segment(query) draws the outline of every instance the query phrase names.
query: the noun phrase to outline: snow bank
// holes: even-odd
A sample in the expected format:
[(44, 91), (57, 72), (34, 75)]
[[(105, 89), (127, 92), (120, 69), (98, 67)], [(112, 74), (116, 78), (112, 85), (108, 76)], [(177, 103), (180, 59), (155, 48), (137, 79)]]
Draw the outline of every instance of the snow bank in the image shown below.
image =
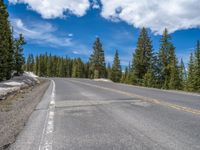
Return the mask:
[(0, 82), (0, 100), (3, 99), (4, 99), (10, 94), (20, 91), (20, 90), (31, 86), (35, 86), (34, 85), (39, 83), (39, 79), (38, 81), (37, 76), (30, 72), (25, 72), (22, 76), (18, 76), (6, 81)]
[(94, 81), (98, 81), (109, 82), (113, 82), (111, 80), (103, 78), (98, 78), (100, 79), (93, 79)]
[(32, 72), (24, 72), (24, 74), (22, 75), (32, 77), (35, 78), (39, 77)]

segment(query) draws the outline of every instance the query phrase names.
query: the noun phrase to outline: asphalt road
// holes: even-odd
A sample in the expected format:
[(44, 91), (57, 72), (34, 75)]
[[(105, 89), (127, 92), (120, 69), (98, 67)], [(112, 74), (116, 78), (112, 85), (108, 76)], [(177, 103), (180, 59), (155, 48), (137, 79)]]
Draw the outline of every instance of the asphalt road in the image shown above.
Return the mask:
[(107, 82), (103, 82), (84, 79), (68, 79), (54, 78), (42, 101), (34, 111), (24, 129), (18, 137), (16, 142), (12, 145), (10, 149), (29, 150), (86, 150), (200, 150), (200, 95), (181, 92), (157, 90)]

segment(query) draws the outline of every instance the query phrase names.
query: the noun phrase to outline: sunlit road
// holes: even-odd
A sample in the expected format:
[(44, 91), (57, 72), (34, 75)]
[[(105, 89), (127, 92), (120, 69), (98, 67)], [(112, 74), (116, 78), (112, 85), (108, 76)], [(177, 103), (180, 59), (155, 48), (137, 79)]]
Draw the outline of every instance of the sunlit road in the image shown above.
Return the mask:
[(55, 150), (200, 150), (200, 95), (171, 91), (165, 91), (154, 89), (143, 88), (108, 82), (103, 82), (84, 79), (69, 79), (55, 78), (41, 102), (31, 116), (25, 128), (18, 137), (16, 142), (11, 147), (11, 149), (17, 149), (36, 150), (40, 149)]

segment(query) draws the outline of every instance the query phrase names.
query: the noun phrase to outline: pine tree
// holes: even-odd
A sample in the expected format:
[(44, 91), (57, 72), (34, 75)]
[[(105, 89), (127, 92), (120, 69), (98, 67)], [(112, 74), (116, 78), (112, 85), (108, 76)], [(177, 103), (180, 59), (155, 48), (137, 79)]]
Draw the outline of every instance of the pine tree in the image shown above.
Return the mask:
[[(9, 34), (8, 38), (9, 48), (7, 52), (7, 61), (6, 74), (6, 78), (7, 80), (11, 78), (14, 67), (14, 42), (13, 33), (13, 29), (10, 33), (10, 30), (8, 30), (8, 36)], [(23, 68), (23, 65), (22, 66)]]
[(195, 91), (196, 91), (200, 92), (200, 41), (197, 41), (195, 53), (195, 58), (194, 62), (195, 64), (194, 69), (195, 67), (195, 73), (194, 71), (195, 75), (195, 83), (194, 87)]
[(111, 71), (112, 73), (111, 69), (112, 71), (110, 64), (111, 63), (108, 63), (107, 67), (106, 71), (107, 69), (107, 78), (111, 80)]
[(22, 47), (25, 43), (24, 37), (23, 37), (21, 33), (19, 36), (19, 39), (16, 39), (14, 43), (15, 47), (14, 52), (14, 61), (15, 59), (14, 64), (14, 68), (16, 71), (18, 76), (19, 75), (22, 73), (23, 73), (22, 67), (25, 62), (25, 60), (23, 54), (23, 47)]
[(160, 44), (159, 57), (159, 62), (160, 72), (161, 70), (160, 74), (160, 78), (159, 81), (161, 85), (162, 88), (168, 89), (169, 87), (170, 77), (169, 60), (169, 53), (171, 46), (172, 48), (171, 38), (168, 34), (168, 30), (166, 28), (163, 33), (162, 37), (160, 41), (161, 44)]
[(32, 73), (34, 71), (34, 68), (35, 62), (34, 57), (32, 53), (30, 57), (31, 57), (30, 69)]
[(180, 77), (179, 72), (178, 63), (175, 53), (175, 49), (173, 45), (172, 44), (169, 50), (169, 62), (168, 66), (170, 74), (169, 79), (169, 88), (172, 89), (181, 89)]
[(83, 63), (84, 69), (84, 78), (89, 78), (89, 62), (88, 62), (84, 64)]
[(27, 59), (26, 66), (26, 71), (28, 71), (33, 72), (34, 70), (34, 63), (35, 65), (33, 54), (29, 54)]
[(39, 59), (37, 54), (35, 58), (34, 72), (36, 75), (39, 75)]
[(44, 56), (41, 54), (40, 54), (39, 59), (39, 76), (44, 77), (45, 76), (44, 71), (45, 73), (45, 69)]
[(59, 65), (59, 71), (58, 76), (60, 77), (64, 77), (64, 62), (63, 58), (60, 58), (59, 61), (60, 62)]
[(47, 68), (47, 75), (48, 77), (52, 77), (52, 65), (53, 67), (52, 57), (50, 53), (48, 57)]
[(44, 69), (43, 67), (44, 71), (43, 69), (44, 76), (47, 76), (47, 70), (48, 58), (49, 60), (48, 56), (47, 51), (43, 57), (44, 57)]
[(92, 78), (104, 78), (106, 76), (106, 72), (105, 61), (104, 51), (102, 47), (102, 45), (99, 38), (97, 38), (93, 45), (93, 52), (90, 58), (90, 69), (92, 73)]
[(182, 59), (181, 58), (180, 68), (180, 72), (179, 70), (180, 74), (180, 78), (179, 76), (181, 84), (181, 89), (183, 89), (184, 90), (186, 86), (187, 73), (186, 72), (185, 65)]
[(192, 53), (191, 53), (190, 57), (189, 66), (188, 72), (187, 85), (187, 90), (190, 91), (195, 91), (195, 87), (194, 89), (195, 85), (195, 68), (194, 57)]
[(118, 53), (118, 50), (116, 50), (113, 63), (111, 71), (111, 80), (115, 82), (120, 82), (120, 80), (122, 75), (120, 61)]
[(152, 72), (150, 71), (152, 70), (148, 70), (148, 72), (144, 75), (143, 86), (149, 87), (153, 87), (155, 83), (154, 82), (154, 77)]
[(122, 76), (120, 82), (123, 83), (130, 84), (131, 83), (130, 80), (130, 76), (129, 67), (125, 67), (125, 70), (122, 74)]
[(29, 53), (26, 63), (26, 71), (30, 71), (31, 58), (31, 57)]
[(76, 59), (74, 60), (73, 60), (72, 73), (72, 78), (74, 78), (78, 77), (77, 72), (78, 68)]
[(121, 83), (125, 83), (126, 73), (127, 75), (127, 70), (128, 70), (126, 66), (124, 73), (122, 70), (122, 75), (120, 81)]
[(131, 74), (133, 74), (130, 62), (129, 63), (129, 64), (127, 68), (127, 75), (125, 79), (125, 83), (130, 84), (134, 83), (132, 81), (132, 77), (133, 77), (135, 76)]
[(1, 81), (5, 79), (10, 79), (11, 77), (12, 70), (13, 64), (13, 42), (12, 33), (9, 21), (8, 20), (9, 15), (7, 11), (7, 9), (5, 5), (3, 0), (0, 0), (0, 81)]
[(137, 44), (137, 49), (136, 47), (135, 53), (133, 57), (133, 62), (132, 67), (134, 75), (135, 81), (136, 79), (137, 84), (141, 84), (145, 74), (147, 73), (151, 64), (152, 54), (152, 43), (148, 34), (147, 30), (144, 28), (142, 28), (142, 29), (139, 36)]
[(160, 82), (159, 83), (161, 76), (160, 63), (158, 55), (158, 53), (153, 53), (152, 61), (151, 62), (151, 66), (149, 70), (148, 71), (149, 74), (150, 72), (153, 79), (151, 83), (153, 84), (149, 87), (159, 88), (163, 87), (162, 86)]

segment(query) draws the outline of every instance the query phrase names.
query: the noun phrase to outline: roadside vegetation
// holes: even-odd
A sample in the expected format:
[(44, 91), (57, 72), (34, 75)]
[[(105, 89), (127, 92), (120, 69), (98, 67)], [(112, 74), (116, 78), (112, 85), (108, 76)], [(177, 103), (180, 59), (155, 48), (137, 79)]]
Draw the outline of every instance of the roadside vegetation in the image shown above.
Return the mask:
[(122, 69), (120, 63), (120, 57), (117, 49), (114, 55), (114, 59), (112, 65), (106, 64), (103, 46), (99, 37), (96, 39), (93, 45), (93, 51), (88, 61), (84, 62), (79, 58), (72, 59), (68, 57), (63, 57), (52, 55), (47, 53), (34, 56), (31, 53), (26, 60), (26, 63), (23, 54), (23, 45), (26, 43), (21, 33), (18, 38), (14, 38), (12, 29), (8, 19), (9, 15), (3, 0), (0, 0), (0, 81), (7, 80), (11, 78), (13, 74), (18, 75), (22, 74), (24, 70), (32, 72), (39, 76), (46, 77), (62, 77), (85, 78), (108, 78), (115, 82), (119, 82), (128, 84), (165, 89), (186, 90), (184, 91), (200, 92), (200, 43), (198, 40), (195, 47), (195, 52), (191, 54), (189, 64), (185, 66), (182, 59), (178, 59), (175, 52), (175, 47), (172, 42), (172, 38), (168, 33), (167, 29), (165, 29), (160, 40), (160, 48), (155, 52), (153, 48), (152, 41), (146, 28), (142, 28), (137, 42), (137, 46), (133, 55), (133, 57), (128, 66)]
[(133, 55), (132, 62), (122, 72), (118, 50), (116, 50), (112, 66), (109, 64), (106, 65), (103, 47), (101, 42), (99, 38), (96, 39), (93, 45), (93, 52), (87, 62), (82, 61), (81, 58), (72, 59), (67, 57), (52, 56), (51, 54), (46, 53), (34, 57), (31, 53), (28, 57), (26, 63), (23, 68), (27, 71), (33, 72), (39, 76), (50, 77), (57, 77), (90, 78), (92, 79), (97, 78), (105, 78), (110, 79), (115, 82), (119, 82), (129, 84), (164, 89), (168, 89), (183, 90), (193, 92), (200, 92), (200, 42), (197, 41), (194, 54), (192, 52), (190, 57), (190, 61), (187, 68), (185, 66), (183, 60), (179, 61), (176, 55), (175, 50), (175, 46), (173, 45), (171, 36), (168, 33), (167, 29), (165, 29), (162, 36), (160, 40), (160, 47), (158, 52), (154, 52), (151, 39), (148, 34), (147, 29), (142, 28), (138, 39), (137, 46)]
[(13, 75), (15, 72), (15, 75), (19, 75), (23, 73), (22, 67), (25, 61), (23, 60), (25, 60), (23, 56), (23, 50), (22, 46), (26, 43), (25, 42), (24, 38), (21, 33), (18, 38), (14, 38), (12, 28), (8, 19), (9, 15), (7, 11), (7, 9), (3, 1), (4, 0), (0, 0), (0, 81), (6, 80), (10, 79)]

